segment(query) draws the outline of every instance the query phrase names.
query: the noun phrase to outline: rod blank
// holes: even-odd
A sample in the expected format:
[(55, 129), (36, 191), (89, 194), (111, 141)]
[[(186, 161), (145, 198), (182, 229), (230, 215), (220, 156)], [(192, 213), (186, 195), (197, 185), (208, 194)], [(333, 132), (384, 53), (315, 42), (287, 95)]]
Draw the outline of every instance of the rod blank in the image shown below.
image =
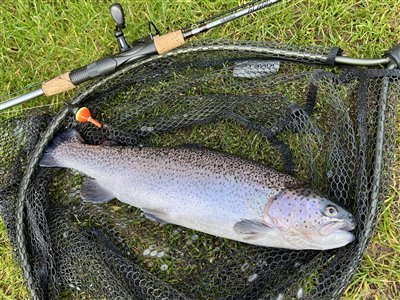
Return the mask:
[[(183, 32), (183, 35), (185, 39), (189, 38), (200, 33), (208, 31), (208, 30), (236, 19), (258, 11), (262, 9), (272, 5), (283, 0), (267, 0), (249, 7), (238, 11), (220, 18), (205, 24), (199, 27)], [(249, 5), (253, 3), (251, 2)]]

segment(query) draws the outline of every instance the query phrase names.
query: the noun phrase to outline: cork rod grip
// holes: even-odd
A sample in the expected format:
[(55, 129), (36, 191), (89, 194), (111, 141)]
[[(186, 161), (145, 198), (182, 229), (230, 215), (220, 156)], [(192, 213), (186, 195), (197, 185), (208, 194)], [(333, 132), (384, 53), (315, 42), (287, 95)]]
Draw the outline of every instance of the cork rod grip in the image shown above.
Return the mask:
[(163, 35), (154, 37), (154, 41), (155, 47), (158, 53), (159, 54), (163, 54), (184, 44), (185, 42), (183, 34), (181, 30), (178, 30), (173, 32), (167, 33)]
[(42, 84), (42, 89), (44, 93), (46, 96), (50, 96), (58, 94), (72, 89), (76, 87), (71, 81), (69, 74), (71, 73), (67, 73), (63, 74), (47, 81)]

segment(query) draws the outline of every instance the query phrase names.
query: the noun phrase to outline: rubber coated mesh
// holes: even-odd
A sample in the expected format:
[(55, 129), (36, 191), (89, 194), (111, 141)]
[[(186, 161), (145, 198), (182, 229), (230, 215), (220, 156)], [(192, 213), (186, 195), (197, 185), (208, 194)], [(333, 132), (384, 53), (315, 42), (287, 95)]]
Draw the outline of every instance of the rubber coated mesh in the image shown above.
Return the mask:
[[(32, 296), (36, 299), (255, 299), (338, 299), (354, 273), (373, 232), (380, 206), (390, 180), (393, 153), (400, 72), (396, 70), (341, 69), (324, 66), (329, 49), (292, 47), (240, 42), (209, 42), (186, 47), (166, 55), (135, 64), (84, 89), (58, 112), (33, 110), (28, 114), (2, 119), (0, 123), (0, 210)], [(36, 164), (54, 133), (74, 126), (83, 136), (86, 143), (98, 144), (110, 139), (120, 144), (142, 147), (153, 145), (169, 147), (189, 143), (195, 143), (235, 155), (245, 157), (300, 178), (352, 211), (357, 221), (356, 240), (343, 248), (327, 251), (300, 251), (259, 247), (223, 239), (173, 225), (163, 225), (147, 220), (138, 209), (116, 201), (100, 205), (82, 202), (78, 191), (84, 176), (72, 170), (39, 168)], [(93, 116), (106, 126), (99, 129), (88, 123), (78, 125), (69, 109), (76, 107), (89, 106)]]

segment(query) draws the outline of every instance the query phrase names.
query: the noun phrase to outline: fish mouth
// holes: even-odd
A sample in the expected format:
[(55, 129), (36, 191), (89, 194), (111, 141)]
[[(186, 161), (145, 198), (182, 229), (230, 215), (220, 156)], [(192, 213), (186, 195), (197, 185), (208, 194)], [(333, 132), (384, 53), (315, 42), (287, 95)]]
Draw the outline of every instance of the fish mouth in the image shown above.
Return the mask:
[(356, 226), (355, 222), (344, 222), (344, 224), (340, 227), (337, 229), (341, 230), (350, 231), (354, 230)]
[(331, 221), (331, 222), (323, 226), (319, 231), (323, 234), (329, 234), (333, 232), (342, 232), (340, 231), (348, 232), (354, 230), (356, 226), (354, 219), (346, 220), (342, 220), (338, 219), (338, 220)]
[(346, 245), (355, 240), (355, 235), (351, 231), (355, 229), (356, 225), (353, 220), (337, 220), (325, 225), (321, 228), (320, 232), (322, 235), (322, 240), (324, 241), (319, 244), (319, 249), (324, 250), (332, 249), (342, 247)]

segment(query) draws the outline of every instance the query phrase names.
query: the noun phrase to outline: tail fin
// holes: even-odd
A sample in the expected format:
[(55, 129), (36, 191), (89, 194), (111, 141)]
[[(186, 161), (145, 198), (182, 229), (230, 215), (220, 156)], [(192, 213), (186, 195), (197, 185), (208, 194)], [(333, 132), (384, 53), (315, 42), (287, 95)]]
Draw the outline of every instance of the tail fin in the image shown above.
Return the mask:
[(57, 160), (54, 156), (55, 150), (61, 145), (75, 143), (83, 143), (83, 140), (78, 131), (74, 129), (70, 129), (60, 133), (55, 136), (49, 144), (40, 161), (39, 165), (43, 167), (63, 167)]

